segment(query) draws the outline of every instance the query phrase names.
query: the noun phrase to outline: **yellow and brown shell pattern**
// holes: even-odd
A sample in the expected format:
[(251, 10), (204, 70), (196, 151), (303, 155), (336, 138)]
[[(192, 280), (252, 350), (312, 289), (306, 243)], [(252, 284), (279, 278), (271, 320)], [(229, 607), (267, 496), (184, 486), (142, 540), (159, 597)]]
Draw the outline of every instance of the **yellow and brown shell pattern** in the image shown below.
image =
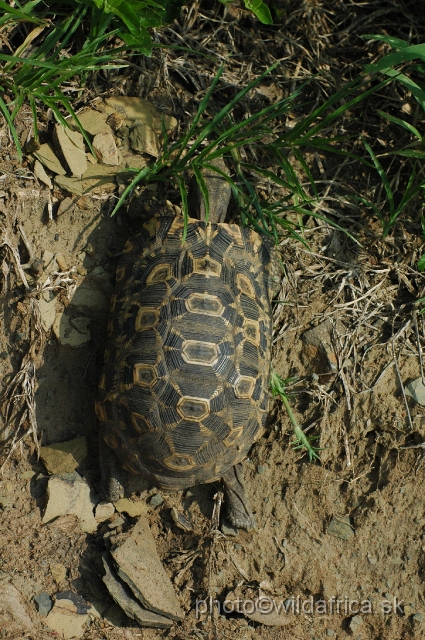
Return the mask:
[(268, 283), (270, 262), (269, 250), (256, 232), (229, 223), (210, 224), (189, 219), (186, 241), (182, 244), (183, 222), (181, 218), (162, 217), (153, 219), (144, 225), (144, 231), (128, 241), (117, 274), (116, 289), (112, 300), (104, 369), (100, 382), (96, 408), (104, 440), (115, 452), (122, 467), (130, 472), (147, 476), (156, 485), (169, 490), (183, 489), (195, 484), (216, 480), (229, 468), (243, 459), (253, 443), (261, 435), (267, 415), (271, 341), (271, 306)]

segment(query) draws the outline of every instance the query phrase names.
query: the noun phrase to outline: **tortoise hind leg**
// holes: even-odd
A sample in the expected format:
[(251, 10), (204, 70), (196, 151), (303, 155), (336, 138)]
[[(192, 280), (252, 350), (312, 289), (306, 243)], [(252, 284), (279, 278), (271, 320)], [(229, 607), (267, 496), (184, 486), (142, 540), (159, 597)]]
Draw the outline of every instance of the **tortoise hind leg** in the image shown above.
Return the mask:
[(229, 469), (222, 478), (225, 486), (225, 498), (227, 502), (227, 514), (230, 521), (235, 527), (250, 530), (256, 527), (254, 516), (253, 516), (249, 499), (245, 487), (243, 475), (243, 465), (240, 463)]
[(101, 489), (109, 501), (113, 503), (124, 497), (125, 487), (125, 472), (120, 468), (118, 460), (114, 452), (106, 443), (100, 433), (98, 438), (99, 448), (99, 460), (101, 479)]

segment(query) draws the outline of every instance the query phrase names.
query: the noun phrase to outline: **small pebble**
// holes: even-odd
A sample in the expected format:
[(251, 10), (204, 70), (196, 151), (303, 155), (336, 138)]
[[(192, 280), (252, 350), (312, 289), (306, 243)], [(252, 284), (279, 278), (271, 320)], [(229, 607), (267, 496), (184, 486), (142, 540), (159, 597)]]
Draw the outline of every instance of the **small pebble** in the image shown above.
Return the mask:
[(362, 626), (363, 621), (362, 617), (359, 615), (355, 615), (350, 621), (349, 627), (352, 632), (354, 633), (361, 624)]
[(327, 629), (326, 631), (326, 635), (329, 637), (331, 637), (335, 635), (335, 631), (331, 629)]
[(421, 624), (423, 621), (423, 614), (421, 613), (417, 613), (412, 616), (413, 623)]
[(369, 557), (367, 558), (369, 563), (373, 565), (375, 565), (377, 562), (377, 558), (371, 556), (367, 556)]
[(223, 534), (229, 536), (237, 536), (239, 532), (237, 528), (232, 525), (229, 521), (224, 520), (222, 523), (220, 528)]
[(268, 465), (266, 464), (262, 465), (258, 465), (257, 468), (257, 472), (260, 476), (261, 475), (267, 472), (268, 468)]
[(154, 507), (160, 506), (164, 501), (164, 499), (161, 494), (160, 495), (159, 493), (152, 496), (149, 501), (150, 505)]
[(34, 596), (34, 600), (37, 606), (38, 612), (41, 616), (47, 616), (53, 606), (53, 602), (50, 596), (46, 592), (42, 592)]
[(114, 521), (108, 524), (108, 528), (111, 530), (115, 529), (121, 526), (125, 523), (125, 519), (123, 517), (119, 516), (113, 520)]

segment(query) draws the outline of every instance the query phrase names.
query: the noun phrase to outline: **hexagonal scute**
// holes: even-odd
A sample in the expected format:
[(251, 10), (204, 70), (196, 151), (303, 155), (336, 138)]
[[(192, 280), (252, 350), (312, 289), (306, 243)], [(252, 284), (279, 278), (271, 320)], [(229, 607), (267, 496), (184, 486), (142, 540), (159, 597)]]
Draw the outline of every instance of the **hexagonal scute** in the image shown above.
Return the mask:
[(141, 307), (138, 311), (136, 319), (135, 326), (136, 331), (141, 331), (153, 328), (158, 324), (159, 320), (159, 310), (148, 307)]
[(240, 376), (235, 386), (235, 395), (240, 398), (251, 398), (255, 385), (255, 379), (247, 376)]
[(209, 400), (196, 398), (193, 397), (183, 396), (179, 401), (177, 405), (177, 410), (181, 416), (185, 419), (190, 420), (200, 421), (208, 416), (210, 412)]
[(218, 297), (207, 293), (193, 293), (186, 299), (186, 306), (189, 311), (195, 313), (199, 313), (211, 316), (220, 316), (224, 310), (224, 306)]
[(213, 343), (198, 341), (187, 340), (183, 342), (182, 349), (182, 358), (188, 363), (195, 364), (212, 365), (218, 360), (218, 346)]
[(208, 276), (220, 276), (221, 272), (221, 267), (220, 263), (213, 259), (208, 256), (201, 258), (195, 258), (193, 261), (193, 272)]
[(146, 364), (135, 364), (133, 370), (133, 382), (138, 385), (149, 388), (153, 386), (157, 379), (157, 374), (154, 366)]
[(241, 273), (238, 273), (236, 279), (237, 285), (241, 292), (245, 294), (251, 298), (255, 298), (255, 290), (253, 284), (249, 278), (245, 275)]
[(195, 465), (195, 462), (192, 457), (193, 456), (181, 454), (174, 454), (166, 459), (165, 458), (163, 462), (166, 466), (172, 470), (180, 471), (184, 471), (192, 469)]
[(243, 328), (245, 339), (258, 347), (260, 344), (260, 327), (258, 322), (251, 320), (245, 320)]
[(170, 264), (157, 264), (152, 270), (149, 274), (146, 280), (146, 284), (150, 285), (163, 282), (170, 278), (172, 272)]

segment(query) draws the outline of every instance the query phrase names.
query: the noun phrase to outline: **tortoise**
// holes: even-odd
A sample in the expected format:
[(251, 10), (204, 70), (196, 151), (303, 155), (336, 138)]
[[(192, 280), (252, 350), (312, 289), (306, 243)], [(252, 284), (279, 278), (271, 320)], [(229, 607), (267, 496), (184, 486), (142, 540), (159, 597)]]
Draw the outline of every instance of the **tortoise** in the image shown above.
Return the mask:
[[(116, 274), (116, 289), (112, 297), (103, 372), (99, 383), (96, 412), (100, 422), (100, 455), (102, 483), (112, 502), (124, 494), (123, 469), (133, 474), (140, 474), (165, 491), (183, 490), (197, 484), (223, 480), (228, 516), (234, 527), (250, 529), (256, 526), (244, 484), (242, 464), (252, 445), (262, 435), (268, 413), (272, 331), (271, 304), (276, 257), (269, 239), (253, 230), (224, 222), (230, 197), (230, 188), (223, 176), (211, 170), (205, 177), (210, 203), (209, 219), (206, 223), (204, 201), (198, 189), (189, 191), (189, 216), (185, 240), (183, 216), (166, 215), (152, 218), (143, 224), (142, 230), (127, 241)], [(227, 170), (222, 160), (215, 163), (222, 173)]]

